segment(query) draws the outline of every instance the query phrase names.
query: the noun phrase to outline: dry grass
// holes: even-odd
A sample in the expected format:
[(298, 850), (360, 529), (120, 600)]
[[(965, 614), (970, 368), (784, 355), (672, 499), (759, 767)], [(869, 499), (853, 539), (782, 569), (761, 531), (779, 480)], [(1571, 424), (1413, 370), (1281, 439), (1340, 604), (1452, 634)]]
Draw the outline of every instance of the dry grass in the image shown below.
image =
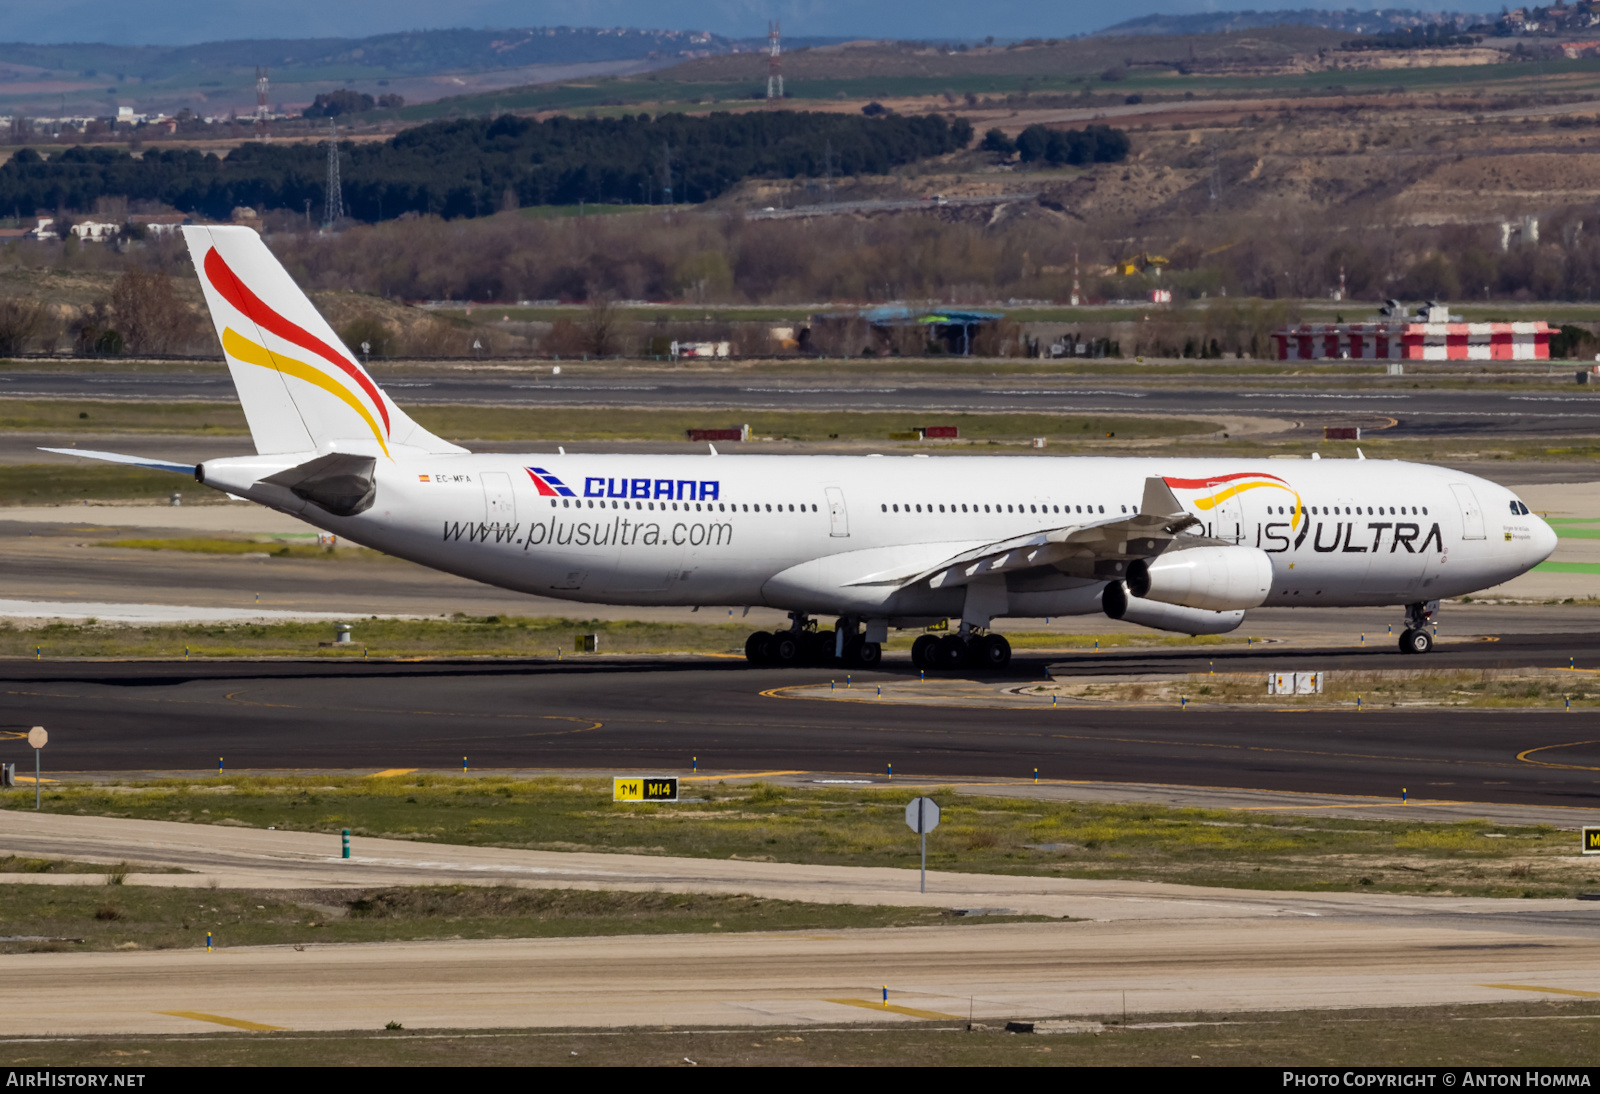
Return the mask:
[(1337, 671), (1323, 673), (1323, 693), (1303, 695), (1273, 695), (1268, 691), (1268, 673), (1182, 674), (1134, 683), (1103, 678), (1062, 679), (1053, 684), (1032, 686), (1027, 693), (1100, 701), (1176, 704), (1185, 699), (1191, 704), (1267, 705), (1281, 707), (1356, 706), (1359, 699), (1362, 708), (1413, 706), (1508, 707), (1600, 707), (1600, 680), (1591, 674), (1552, 669), (1483, 669), (1450, 671), (1423, 670)]
[[(609, 782), (599, 779), (419, 776), (377, 779), (352, 776), (254, 777), (56, 785), (45, 793), (45, 810), (198, 823), (226, 823), (320, 834), (311, 842), (337, 847), (338, 832), (452, 844), (911, 868), (918, 864), (919, 844), (903, 823), (907, 791), (697, 783), (678, 804), (647, 808), (611, 802)], [(928, 868), (974, 872), (1155, 880), (1272, 890), (1374, 891), (1501, 896), (1572, 896), (1597, 885), (1598, 864), (1578, 855), (1578, 836), (1545, 827), (1507, 827), (1476, 821), (1449, 824), (1294, 817), (1247, 812), (958, 796), (936, 789), (944, 821), (928, 841)], [(32, 808), (30, 792), (0, 800), (8, 808)]]

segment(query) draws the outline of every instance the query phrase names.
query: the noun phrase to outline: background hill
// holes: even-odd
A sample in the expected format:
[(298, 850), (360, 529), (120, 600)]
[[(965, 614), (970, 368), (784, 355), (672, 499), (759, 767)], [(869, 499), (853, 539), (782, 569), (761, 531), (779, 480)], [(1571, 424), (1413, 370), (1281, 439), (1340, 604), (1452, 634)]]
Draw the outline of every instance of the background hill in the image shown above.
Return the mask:
[(1463, 26), (1493, 22), (1498, 16), (1487, 13), (1417, 11), (1413, 9), (1379, 9), (1359, 11), (1352, 8), (1338, 11), (1315, 9), (1264, 11), (1245, 10), (1188, 14), (1156, 14), (1123, 21), (1095, 32), (1095, 36), (1217, 34), (1279, 26), (1303, 26), (1327, 28), (1354, 34), (1380, 34), (1417, 27), (1455, 22)]
[[(407, 81), (407, 99), (423, 100), (454, 92), (593, 75), (639, 72), (697, 57), (765, 48), (765, 41), (741, 41), (701, 31), (612, 28), (538, 27), (494, 30), (423, 30), (358, 38), (258, 39), (221, 41), (179, 46), (146, 46), (93, 43), (50, 44), (0, 43), (0, 112), (114, 114), (113, 103), (173, 113), (185, 105), (197, 113), (251, 112), (255, 106), (255, 66), (268, 66), (273, 84), (271, 103), (297, 107), (319, 93), (343, 86), (366, 88), (380, 81)], [(796, 40), (793, 45), (822, 44), (830, 39)], [(418, 80), (436, 80), (432, 92)]]

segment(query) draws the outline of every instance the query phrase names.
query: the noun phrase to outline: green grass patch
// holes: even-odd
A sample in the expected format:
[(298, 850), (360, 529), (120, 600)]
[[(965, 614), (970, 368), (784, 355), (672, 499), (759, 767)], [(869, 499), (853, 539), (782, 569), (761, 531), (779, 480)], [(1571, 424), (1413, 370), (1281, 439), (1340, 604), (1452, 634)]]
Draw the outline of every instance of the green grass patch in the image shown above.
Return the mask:
[(1600, 574), (1600, 563), (1562, 562), (1553, 562), (1547, 561), (1538, 564), (1533, 568), (1537, 572), (1561, 573), (1574, 574)]
[(68, 432), (84, 431), (149, 432), (219, 435), (246, 434), (248, 430), (242, 409), (236, 401), (215, 403), (122, 401), (34, 400), (0, 398), (0, 429), (17, 431)]
[[(715, 427), (736, 421), (750, 424), (755, 435), (806, 441), (825, 441), (831, 439), (888, 441), (888, 434), (924, 424), (955, 424), (967, 440), (1018, 440), (1043, 435), (1087, 440), (1114, 433), (1118, 439), (1150, 439), (1211, 432), (1220, 428), (1216, 423), (1178, 419), (1070, 415), (816, 412), (741, 412), (727, 409), (665, 410), (550, 407), (490, 407), (422, 404), (408, 408), (410, 415), (426, 428), (442, 436), (470, 440), (685, 440), (689, 429)], [(106, 430), (181, 433), (245, 432), (237, 404), (228, 409), (240, 420), (240, 429), (221, 429), (213, 424), (221, 414), (170, 415), (171, 408), (195, 409), (198, 404), (114, 403), (121, 413), (115, 425), (67, 415), (49, 423), (12, 423), (4, 418), (4, 401), (0, 399), (0, 428), (70, 432)], [(100, 473), (163, 475), (136, 469), (105, 468)], [(46, 465), (17, 465), (26, 468), (50, 468), (57, 476), (72, 469)], [(166, 475), (169, 490), (183, 478)], [(0, 476), (0, 499), (6, 496), (6, 481)], [(33, 478), (51, 478), (31, 470)]]
[[(613, 803), (608, 780), (419, 774), (380, 778), (353, 776), (230, 776), (205, 779), (131, 780), (114, 784), (60, 783), (46, 790), (42, 806), (48, 812), (241, 825), (318, 834), (306, 846), (336, 848), (339, 833), (455, 844), (915, 869), (918, 843), (904, 825), (905, 789), (787, 787), (770, 784), (684, 783), (686, 801), (657, 807)], [(1593, 874), (1579, 854), (1578, 835), (1542, 827), (1281, 816), (1247, 811), (959, 796), (947, 788), (931, 791), (944, 809), (941, 827), (928, 841), (929, 868), (972, 872), (1151, 880), (1264, 890), (1370, 891), (1510, 897), (1570, 897), (1593, 885)], [(0, 807), (32, 809), (32, 791), (0, 797)]]
[[(71, 874), (98, 873), (116, 875), (119, 868), (96, 864), (67, 860), (10, 855), (0, 856), (0, 874)], [(178, 871), (157, 871), (162, 872), (182, 872)]]
[(85, 500), (110, 501), (165, 502), (173, 492), (182, 492), (189, 498), (220, 499), (221, 495), (201, 487), (189, 477), (179, 474), (85, 460), (75, 465), (49, 464), (0, 464), (0, 507), (12, 506), (59, 505)]
[[(14, 1037), (7, 1040), (17, 1062), (32, 1067), (109, 1067), (433, 1066), (566, 1067), (684, 1067), (686, 1058), (701, 1066), (1028, 1067), (1411, 1067), (1435, 1070), (1441, 1067), (1590, 1067), (1593, 1036), (1600, 1036), (1600, 1002), (1544, 999), (1502, 1004), (1226, 1013), (1134, 1013), (1124, 1025), (1122, 1012), (1070, 1016), (1072, 1021), (1104, 1021), (1098, 1035), (1014, 1035), (1003, 1030), (1004, 1018), (981, 1019), (971, 1030), (961, 1021), (818, 1028), (815, 1024), (746, 1027), (738, 1030), (671, 1027), (583, 1029), (418, 1029), (250, 1033), (197, 1030), (181, 1035)], [(1030, 1020), (1046, 1017), (1029, 1010), (1014, 1017)]]
[(31, 885), (0, 886), (0, 917), (5, 935), (34, 937), (0, 943), (0, 953), (203, 948), (208, 930), (217, 948), (253, 945), (372, 942), (451, 938), (487, 939), (925, 926), (970, 921), (941, 910), (859, 905), (824, 905), (744, 896), (459, 886), (292, 892), (134, 886)]
[(749, 423), (753, 436), (798, 441), (888, 441), (888, 434), (922, 425), (956, 425), (966, 442), (1017, 441), (1037, 436), (1093, 441), (1112, 433), (1118, 440), (1164, 438), (1213, 432), (1222, 428), (1217, 423), (1170, 418), (1020, 414), (805, 412), (781, 413), (762, 411), (743, 412), (728, 409), (682, 410), (417, 406), (409, 411), (424, 428), (446, 437), (492, 440), (540, 439), (551, 440), (685, 440), (689, 429)]

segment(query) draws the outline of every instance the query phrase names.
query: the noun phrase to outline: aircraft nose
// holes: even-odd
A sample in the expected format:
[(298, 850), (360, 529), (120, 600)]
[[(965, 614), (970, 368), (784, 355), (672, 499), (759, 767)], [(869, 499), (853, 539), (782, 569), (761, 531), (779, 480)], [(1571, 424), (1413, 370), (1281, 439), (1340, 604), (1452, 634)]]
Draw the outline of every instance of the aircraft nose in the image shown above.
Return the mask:
[(1552, 554), (1558, 543), (1557, 533), (1543, 518), (1535, 518), (1531, 537), (1530, 554), (1532, 555), (1531, 564), (1536, 564), (1545, 560)]

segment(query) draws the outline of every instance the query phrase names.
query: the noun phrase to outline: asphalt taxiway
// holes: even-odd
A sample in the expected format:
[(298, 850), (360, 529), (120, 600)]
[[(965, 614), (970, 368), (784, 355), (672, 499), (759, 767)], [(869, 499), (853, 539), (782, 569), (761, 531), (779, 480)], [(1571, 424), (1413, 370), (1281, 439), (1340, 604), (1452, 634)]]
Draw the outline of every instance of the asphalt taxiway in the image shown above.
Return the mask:
[[(884, 681), (903, 689), (917, 679), (907, 663), (850, 675), (839, 669), (756, 669), (732, 659), (680, 657), (470, 661), (7, 662), (0, 665), (0, 692), (6, 712), (0, 754), (29, 766), (21, 731), (40, 723), (52, 731), (46, 767), (52, 772), (214, 769), (222, 756), (230, 769), (494, 768), (682, 769), (695, 757), (705, 769), (895, 772), (921, 776), (1016, 777), (1037, 768), (1045, 778), (1368, 795), (1398, 794), (1535, 805), (1593, 807), (1600, 768), (1600, 713), (1498, 708), (1208, 709), (1204, 706), (929, 706), (878, 696)], [(1217, 648), (1172, 652), (1022, 653), (1006, 673), (980, 679), (1018, 682), (1075, 673), (1250, 672), (1415, 669), (1420, 660), (1383, 649)], [(1600, 634), (1504, 635), (1497, 640), (1441, 643), (1425, 663), (1432, 668), (1561, 667), (1570, 657), (1580, 671), (1600, 667)], [(830, 685), (820, 698), (794, 694), (793, 685)]]

